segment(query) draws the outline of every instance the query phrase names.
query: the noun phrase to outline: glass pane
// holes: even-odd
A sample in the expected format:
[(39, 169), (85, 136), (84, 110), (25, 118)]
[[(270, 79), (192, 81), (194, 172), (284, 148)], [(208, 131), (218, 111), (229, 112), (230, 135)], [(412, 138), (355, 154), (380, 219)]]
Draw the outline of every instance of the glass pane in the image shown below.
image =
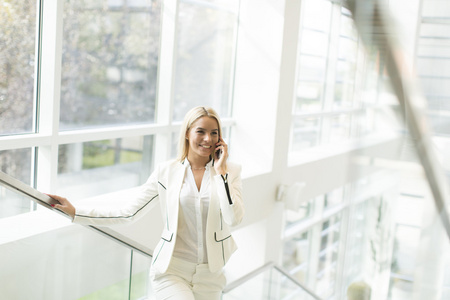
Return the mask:
[(36, 10), (36, 0), (24, 0), (22, 1), (1, 1), (0, 4), (0, 119), (0, 135), (24, 133), (32, 132), (33, 128), (34, 108), (35, 104), (34, 95), (35, 82), (36, 40), (36, 25), (37, 21)]
[(71, 199), (89, 197), (129, 188), (134, 187), (145, 182), (152, 171), (153, 143), (153, 136), (147, 136), (143, 137), (131, 137), (118, 139), (63, 145), (59, 146), (58, 179), (58, 194), (70, 196)]
[(299, 65), (298, 71), (299, 71), (298, 79), (302, 81), (313, 81), (324, 82), (325, 78), (326, 66), (326, 58), (321, 58), (305, 55), (300, 56)]
[[(67, 299), (81, 299), (85, 300), (100, 299), (108, 299), (117, 300), (128, 299), (129, 291), (130, 261), (130, 251), (117, 243), (96, 233), (89, 229), (78, 226), (65, 226), (59, 227), (51, 224), (62, 221), (54, 219), (63, 217), (45, 210), (45, 213), (34, 212), (24, 218), (13, 217), (0, 221), (0, 233), (13, 226), (16, 240), (0, 244), (0, 250), (9, 254), (0, 256), (0, 273), (2, 293), (2, 299), (46, 299), (50, 300)], [(46, 226), (50, 228), (41, 228)]]
[(303, 12), (302, 16), (304, 21), (303, 22), (303, 28), (314, 29), (318, 31), (326, 32), (329, 30), (331, 21), (331, 16), (332, 2), (325, 0), (308, 0), (301, 3), (305, 6), (302, 7)]
[[(31, 157), (32, 149), (20, 149), (16, 150), (10, 150), (0, 151), (0, 170), (5, 173), (27, 184), (30, 184), (32, 168), (31, 167), (32, 159)], [(33, 206), (29, 199), (27, 199), (23, 196), (17, 193), (0, 186), (0, 219), (24, 213), (31, 211)]]
[(306, 219), (311, 216), (311, 206), (312, 200), (303, 203), (297, 211), (294, 211), (290, 209), (285, 210), (286, 218), (286, 226), (288, 227)]
[(5, 173), (29, 185), (31, 181), (31, 173), (32, 153), (32, 149), (18, 149), (16, 150), (8, 150), (0, 151), (0, 170)]
[(304, 284), (308, 283), (307, 282), (307, 278), (309, 262), (309, 256), (310, 242), (308, 239), (309, 232), (298, 234), (288, 241), (284, 243), (283, 250), (283, 266), (295, 279)]
[(340, 187), (340, 188), (334, 190), (326, 194), (324, 200), (324, 207), (326, 208), (330, 208), (335, 206), (343, 202), (344, 200), (344, 191), (345, 191), (344, 187)]
[(310, 300), (316, 299), (307, 293), (299, 286), (282, 273), (273, 267), (256, 276), (229, 292), (224, 294), (222, 298), (225, 300), (236, 300), (259, 299), (263, 300), (280, 299), (287, 299)]
[(148, 299), (147, 296), (152, 294), (151, 287), (149, 283), (149, 271), (151, 263), (151, 258), (143, 255), (136, 251), (133, 251), (132, 258), (132, 273), (130, 289), (130, 300)]
[(323, 298), (326, 298), (334, 293), (336, 277), (338, 248), (339, 244), (339, 234), (341, 222), (340, 221), (341, 218), (339, 214), (323, 223), (321, 236), (322, 236), (320, 247), (318, 271), (316, 276), (317, 278), (317, 284), (316, 289)]
[(9, 217), (29, 212), (32, 210), (33, 205), (26, 197), (19, 194), (15, 193), (8, 189), (0, 185), (0, 219)]
[[(174, 111), (173, 118), (177, 121), (182, 120), (186, 112), (194, 106), (203, 105), (213, 107), (222, 118), (229, 116), (229, 110), (232, 93), (234, 58), (234, 52), (236, 40), (237, 13), (229, 10), (204, 4), (200, 2), (180, 2), (177, 22), (178, 34), (178, 45), (176, 57), (174, 104)], [(237, 4), (237, 0), (232, 0), (231, 4)]]
[(314, 56), (326, 57), (328, 49), (328, 35), (321, 32), (314, 31), (308, 30), (304, 30), (302, 33), (300, 48), (300, 52), (303, 54), (316, 55)]
[(351, 115), (347, 114), (339, 114), (341, 115), (334, 116), (329, 118), (331, 128), (330, 129), (330, 133), (328, 139), (328, 143), (332, 143), (341, 142), (348, 139), (350, 135)]
[(297, 85), (297, 98), (295, 104), (295, 112), (316, 112), (322, 110), (322, 105), (324, 89), (324, 82), (306, 82), (300, 81)]
[(320, 133), (320, 118), (309, 117), (305, 118), (298, 119), (294, 121), (292, 150), (297, 151), (308, 148), (318, 145), (319, 141)]
[(145, 123), (154, 122), (160, 31), (160, 1), (143, 0), (127, 3), (120, 1), (78, 1), (66, 0), (64, 7), (64, 19), (61, 94), (61, 130), (107, 125), (119, 125), (133, 123)]

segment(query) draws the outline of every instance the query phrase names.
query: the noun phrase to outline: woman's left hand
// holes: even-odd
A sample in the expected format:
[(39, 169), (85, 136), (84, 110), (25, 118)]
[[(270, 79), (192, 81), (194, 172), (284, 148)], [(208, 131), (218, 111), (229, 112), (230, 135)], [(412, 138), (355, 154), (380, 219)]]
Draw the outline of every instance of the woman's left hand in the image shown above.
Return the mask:
[(214, 167), (217, 174), (225, 175), (226, 173), (226, 161), (228, 157), (228, 147), (224, 140), (220, 136), (219, 139), (218, 144), (217, 142), (215, 146), (214, 157)]

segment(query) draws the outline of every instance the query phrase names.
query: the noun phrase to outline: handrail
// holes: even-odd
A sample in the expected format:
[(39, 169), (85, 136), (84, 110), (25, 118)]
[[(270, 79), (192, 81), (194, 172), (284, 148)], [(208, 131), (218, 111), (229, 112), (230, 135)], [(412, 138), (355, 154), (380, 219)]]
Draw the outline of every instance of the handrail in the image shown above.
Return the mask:
[(232, 282), (225, 287), (223, 291), (223, 294), (227, 293), (234, 289), (238, 287), (262, 273), (270, 269), (274, 268), (288, 278), (292, 282), (307, 293), (312, 297), (317, 300), (323, 300), (311, 290), (297, 280), (293, 277), (285, 270), (281, 267), (277, 265), (273, 262), (268, 262), (262, 266), (252, 271), (238, 279)]
[(362, 38), (363, 42), (369, 44), (374, 44), (386, 56), (386, 69), (392, 83), (392, 86), (404, 113), (404, 118), (412, 138), (416, 141), (414, 144), (418, 154), (419, 159), (422, 165), (431, 190), (437, 211), (449, 238), (450, 238), (450, 220), (445, 201), (450, 198), (444, 171), (437, 159), (432, 147), (430, 126), (427, 119), (425, 106), (426, 102), (418, 88), (417, 79), (409, 68), (406, 60), (406, 56), (402, 49), (396, 45), (393, 39), (395, 37), (390, 30), (393, 30), (390, 21), (388, 13), (379, 0), (348, 0), (347, 5), (352, 13), (357, 29)]
[[(2, 185), (9, 189), (29, 197), (32, 201), (60, 214), (64, 216), (69, 218), (69, 216), (60, 210), (56, 209), (51, 206), (53, 204), (57, 204), (58, 202), (52, 198), (47, 195), (12, 177), (5, 173), (0, 171), (0, 185)], [(88, 228), (97, 232), (108, 238), (113, 240), (130, 249), (138, 252), (148, 257), (152, 257), (153, 251), (147, 247), (132, 240), (111, 229), (104, 227), (100, 227), (88, 225), (80, 225), (87, 228)]]

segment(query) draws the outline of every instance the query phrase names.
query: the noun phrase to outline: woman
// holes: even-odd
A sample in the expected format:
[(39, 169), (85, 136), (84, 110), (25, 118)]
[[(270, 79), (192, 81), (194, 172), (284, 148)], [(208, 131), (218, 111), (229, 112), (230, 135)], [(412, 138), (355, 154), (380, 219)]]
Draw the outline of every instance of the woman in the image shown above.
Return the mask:
[(159, 202), (165, 223), (161, 238), (154, 251), (150, 275), (157, 299), (220, 299), (226, 281), (222, 269), (236, 248), (235, 242), (231, 236), (229, 227), (239, 224), (243, 218), (244, 210), (241, 194), (240, 166), (227, 162), (228, 154), (227, 144), (222, 138), (222, 130), (220, 120), (216, 112), (212, 108), (195, 107), (186, 114), (180, 133), (178, 155), (177, 159), (160, 164), (142, 187), (139, 196), (127, 203), (127, 207), (112, 211), (102, 211), (95, 209), (75, 208), (67, 199), (54, 195), (49, 195), (59, 201), (54, 207), (63, 211), (72, 217), (75, 223), (106, 226), (134, 220), (144, 215)]

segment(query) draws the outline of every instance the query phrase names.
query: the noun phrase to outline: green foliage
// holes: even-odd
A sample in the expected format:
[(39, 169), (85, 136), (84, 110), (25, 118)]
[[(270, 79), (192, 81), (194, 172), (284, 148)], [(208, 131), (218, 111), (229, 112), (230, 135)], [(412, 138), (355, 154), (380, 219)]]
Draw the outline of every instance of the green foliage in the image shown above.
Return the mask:
[[(116, 150), (113, 144), (112, 146), (110, 141), (99, 141), (94, 143), (86, 143), (83, 149), (84, 153), (83, 158), (83, 169), (87, 169), (98, 168), (102, 167), (111, 166), (118, 163), (123, 164), (139, 161), (142, 159), (142, 154), (138, 152), (134, 151), (126, 150), (122, 149)], [(119, 151), (119, 161), (115, 161), (116, 157), (114, 152)]]

